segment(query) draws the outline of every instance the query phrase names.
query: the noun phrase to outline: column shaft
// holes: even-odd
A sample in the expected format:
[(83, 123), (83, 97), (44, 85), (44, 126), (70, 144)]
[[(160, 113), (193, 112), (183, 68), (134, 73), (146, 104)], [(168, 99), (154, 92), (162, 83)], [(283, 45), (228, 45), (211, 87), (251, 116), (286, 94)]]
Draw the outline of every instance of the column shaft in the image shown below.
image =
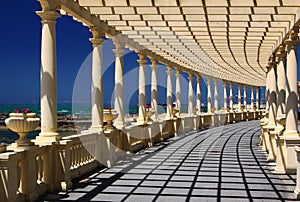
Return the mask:
[(212, 91), (211, 83), (212, 83), (210, 78), (208, 78), (207, 87), (207, 110), (208, 114), (211, 114), (212, 112), (212, 98), (211, 95), (212, 97), (211, 89)]
[(215, 97), (214, 102), (214, 110), (215, 112), (218, 111), (219, 107), (218, 106), (218, 81), (216, 78), (214, 88), (214, 92), (215, 96), (213, 97)]
[(223, 82), (224, 86), (224, 104), (223, 108), (224, 106), (224, 111), (227, 112), (228, 105), (227, 101), (228, 97), (227, 84), (229, 84), (225, 81)]
[(241, 106), (242, 108), (241, 102), (242, 88), (240, 84), (238, 84), (238, 111), (241, 111), (242, 110)]
[(103, 87), (104, 89), (103, 80), (103, 67), (102, 48), (102, 44), (105, 40), (101, 38), (93, 38), (95, 39), (90, 39), (93, 44), (93, 48), (92, 69), (92, 124), (91, 128), (102, 128), (103, 124), (103, 114), (104, 98)]
[(289, 135), (293, 136), (298, 135), (297, 123), (298, 115), (298, 87), (297, 82), (298, 84), (298, 78), (297, 53), (297, 49), (298, 41), (296, 40), (288, 40), (287, 42), (286, 40), (287, 48), (287, 52), (286, 73), (286, 125), (286, 129), (284, 133), (284, 135), (289, 136)]
[(40, 136), (47, 136), (54, 137), (55, 141), (59, 135), (57, 132), (57, 72), (56, 49), (56, 19), (60, 16), (57, 12), (53, 11), (45, 11), (36, 13), (42, 18), (42, 31), (41, 54), (41, 131)]
[(273, 66), (270, 70), (268, 74), (269, 74), (269, 89), (270, 93), (269, 98), (269, 121), (268, 125), (276, 125), (276, 113), (277, 109), (276, 104), (276, 97), (277, 99), (276, 92), (276, 80), (275, 67)]
[(278, 62), (277, 69), (277, 115), (284, 114), (285, 114), (286, 108), (285, 100), (286, 98), (286, 78), (285, 61), (286, 54), (281, 52), (281, 54), (277, 54)]
[(244, 103), (244, 109), (247, 110), (247, 87), (248, 86), (244, 85), (244, 98), (243, 103), (244, 101), (243, 105)]
[(197, 106), (198, 114), (201, 114), (201, 76), (199, 75), (197, 75), (197, 104), (196, 102)]
[(193, 107), (194, 109), (193, 105), (194, 97), (193, 80), (194, 80), (193, 75), (192, 73), (189, 73), (189, 89), (188, 93), (189, 91), (188, 96), (188, 112), (189, 116), (192, 116), (193, 114)]
[(233, 111), (233, 84), (234, 83), (230, 82), (230, 110)]
[(152, 69), (151, 86), (152, 98), (152, 102), (151, 104), (154, 110), (154, 115), (156, 121), (158, 118), (158, 79), (157, 70), (158, 68), (157, 61), (156, 61), (152, 59)]
[(166, 119), (172, 119), (172, 107), (173, 103), (172, 92), (172, 68), (168, 66), (167, 67), (167, 112)]
[(176, 102), (177, 108), (179, 111), (179, 116), (181, 113), (181, 71), (178, 69), (176, 69)]
[(147, 61), (142, 53), (140, 53), (138, 54), (140, 59), (138, 60), (139, 64), (139, 112), (138, 123), (144, 124), (146, 119), (146, 65)]
[(118, 114), (118, 115), (115, 121), (114, 120), (114, 125), (118, 128), (122, 128), (125, 126), (124, 115), (124, 53), (125, 55), (124, 45), (118, 40), (119, 39), (113, 38), (116, 48), (114, 51), (116, 56), (115, 65), (115, 97), (114, 106)]
[(251, 110), (254, 110), (254, 88), (255, 87), (251, 86)]
[(256, 87), (256, 105), (258, 111), (260, 108), (260, 87)]

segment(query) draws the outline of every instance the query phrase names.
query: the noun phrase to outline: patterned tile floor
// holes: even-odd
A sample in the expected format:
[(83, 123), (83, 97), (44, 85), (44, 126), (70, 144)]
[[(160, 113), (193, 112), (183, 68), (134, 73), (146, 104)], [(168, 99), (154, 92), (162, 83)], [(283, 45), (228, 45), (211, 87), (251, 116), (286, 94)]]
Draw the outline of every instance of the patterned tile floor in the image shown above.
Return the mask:
[(135, 201), (139, 202), (144, 201), (254, 201), (289, 201), (294, 200), (293, 192), (295, 185), (295, 176), (273, 174), (274, 164), (266, 161), (266, 153), (258, 146), (260, 133), (258, 120), (215, 127), (201, 131), (185, 133), (153, 147), (142, 151), (119, 163), (112, 168), (96, 173), (81, 181), (71, 191), (44, 195), (39, 201)]

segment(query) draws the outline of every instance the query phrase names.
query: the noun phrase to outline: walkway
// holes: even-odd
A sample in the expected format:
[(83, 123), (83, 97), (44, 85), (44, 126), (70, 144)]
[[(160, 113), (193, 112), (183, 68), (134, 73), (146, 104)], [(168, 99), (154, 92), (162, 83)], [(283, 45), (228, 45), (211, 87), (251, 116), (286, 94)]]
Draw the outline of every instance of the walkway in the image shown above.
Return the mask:
[(143, 151), (129, 159), (122, 162), (110, 169), (95, 174), (81, 181), (76, 188), (66, 193), (55, 194), (44, 196), (43, 200), (52, 201), (139, 201), (215, 201), (220, 198), (223, 201), (280, 201), (293, 200), (293, 190), (295, 186), (295, 176), (283, 175), (276, 175), (272, 173), (275, 164), (266, 162), (266, 153), (262, 152), (258, 145), (259, 139), (259, 121), (251, 121), (221, 126), (201, 131), (188, 133)]

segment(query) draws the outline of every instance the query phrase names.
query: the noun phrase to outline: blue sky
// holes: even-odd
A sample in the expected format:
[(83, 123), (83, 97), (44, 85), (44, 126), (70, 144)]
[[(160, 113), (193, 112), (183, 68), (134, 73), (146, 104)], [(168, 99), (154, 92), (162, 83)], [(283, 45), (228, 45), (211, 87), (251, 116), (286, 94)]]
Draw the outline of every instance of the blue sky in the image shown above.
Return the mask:
[[(40, 95), (40, 54), (41, 26), (40, 17), (35, 14), (35, 12), (41, 10), (39, 2), (35, 0), (18, 0), (14, 1), (5, 1), (1, 4), (4, 9), (0, 12), (1, 19), (8, 19), (0, 22), (1, 27), (0, 66), (1, 70), (0, 79), (1, 83), (0, 88), (1, 97), (0, 98), (0, 104), (30, 104), (39, 103)], [(72, 99), (73, 88), (79, 70), (85, 65), (90, 68), (92, 46), (89, 40), (92, 36), (87, 27), (82, 26), (82, 24), (73, 20), (71, 17), (63, 16), (57, 20), (57, 50), (58, 80), (58, 103), (70, 102)], [(109, 42), (105, 45), (104, 52), (105, 58), (107, 61), (105, 65), (111, 68), (106, 71), (105, 82), (105, 102), (108, 103), (113, 99), (111, 96), (113, 89), (112, 85), (114, 82), (114, 70), (112, 60), (114, 56), (112, 50), (113, 44)], [(138, 66), (137, 62), (138, 56), (132, 52), (126, 55), (125, 62), (125, 74)], [(187, 87), (183, 86), (183, 103), (187, 102)], [(165, 90), (161, 89), (159, 99), (162, 104), (165, 99)], [(89, 82), (87, 79), (85, 88), (86, 92), (85, 97), (89, 97), (90, 93), (89, 86)], [(159, 75), (163, 75), (162, 79), (165, 80), (165, 68), (161, 67)], [(131, 102), (137, 102), (137, 95), (135, 94), (130, 98)], [(150, 67), (147, 67), (147, 79), (150, 79)], [(203, 95), (206, 95), (206, 86), (202, 84)], [(147, 91), (150, 96), (150, 87), (148, 86)], [(172, 83), (175, 89), (175, 77)], [(202, 96), (205, 103), (207, 96)], [(134, 82), (137, 88), (137, 78)], [(185, 79), (188, 75), (183, 73)], [(223, 95), (221, 89), (219, 95)], [(9, 8), (13, 8), (13, 11)]]

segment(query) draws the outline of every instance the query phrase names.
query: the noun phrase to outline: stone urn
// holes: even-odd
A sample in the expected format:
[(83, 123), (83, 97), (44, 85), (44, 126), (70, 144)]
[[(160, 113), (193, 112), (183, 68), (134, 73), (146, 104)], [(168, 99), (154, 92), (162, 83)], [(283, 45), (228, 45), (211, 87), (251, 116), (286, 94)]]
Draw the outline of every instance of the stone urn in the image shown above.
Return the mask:
[(109, 129), (114, 129), (113, 122), (118, 116), (118, 112), (117, 114), (116, 110), (112, 109), (104, 109), (103, 111), (104, 121), (107, 122), (106, 128)]
[(27, 138), (27, 134), (32, 131), (33, 131), (39, 126), (40, 122), (40, 118), (37, 117), (35, 113), (10, 113), (9, 115), (10, 117), (5, 120), (5, 122), (8, 128), (12, 131), (16, 132), (20, 137), (16, 142), (15, 141), (17, 147), (22, 146), (29, 146), (34, 144)]

